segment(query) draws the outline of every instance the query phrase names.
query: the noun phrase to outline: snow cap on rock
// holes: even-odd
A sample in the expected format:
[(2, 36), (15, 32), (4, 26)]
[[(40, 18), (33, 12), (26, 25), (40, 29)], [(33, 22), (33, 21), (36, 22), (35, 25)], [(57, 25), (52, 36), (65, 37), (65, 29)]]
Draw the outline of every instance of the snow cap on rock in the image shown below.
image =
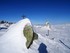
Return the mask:
[(0, 39), (0, 53), (28, 53), (26, 46), (26, 41), (27, 41), (23, 33), (24, 28), (27, 24), (31, 25), (31, 23), (29, 19), (28, 18), (24, 18), (26, 19), (21, 20), (14, 25), (12, 25), (14, 26), (10, 28)]

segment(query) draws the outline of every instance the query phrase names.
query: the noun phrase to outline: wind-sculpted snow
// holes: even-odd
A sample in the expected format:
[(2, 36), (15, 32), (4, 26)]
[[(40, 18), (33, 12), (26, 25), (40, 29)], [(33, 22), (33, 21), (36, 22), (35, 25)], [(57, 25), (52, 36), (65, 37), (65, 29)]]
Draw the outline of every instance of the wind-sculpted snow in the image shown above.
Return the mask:
[(24, 19), (20, 21), (17, 23), (7, 31), (4, 35), (0, 37), (0, 53), (27, 53), (26, 42), (26, 38), (24, 36), (23, 31), (26, 24), (30, 24), (31, 26), (31, 24), (30, 20), (26, 18), (27, 19)]
[(27, 25), (25, 24), (30, 24), (31, 26), (31, 24), (30, 20), (26, 18), (27, 19), (24, 19), (15, 24), (11, 26), (9, 26), (11, 27), (7, 29), (9, 30), (5, 33), (3, 34), (5, 35), (1, 35), (0, 38), (0, 53), (70, 53), (70, 24), (58, 25), (51, 25), (51, 31), (50, 29), (48, 37), (46, 34), (47, 34), (47, 28), (44, 26), (39, 26), (41, 27), (37, 26), (34, 26), (33, 29), (38, 35), (38, 39), (33, 41), (33, 43), (28, 50), (26, 46), (26, 41), (27, 41), (23, 33), (24, 27)]

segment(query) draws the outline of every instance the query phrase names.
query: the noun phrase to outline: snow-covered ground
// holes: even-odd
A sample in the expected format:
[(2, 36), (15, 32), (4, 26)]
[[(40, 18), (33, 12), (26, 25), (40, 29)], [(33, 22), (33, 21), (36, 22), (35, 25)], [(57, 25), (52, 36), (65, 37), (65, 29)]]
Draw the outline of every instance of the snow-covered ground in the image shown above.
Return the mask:
[[(41, 27), (41, 26), (40, 27), (38, 26), (38, 27), (36, 27), (34, 26), (34, 29), (36, 31), (36, 33), (39, 33), (40, 34), (40, 36), (42, 36), (40, 37), (40, 42), (43, 42), (47, 46), (47, 49), (46, 50), (48, 51), (48, 53), (70, 53), (70, 24), (62, 24), (62, 25), (51, 25), (51, 30), (49, 31), (49, 36), (47, 36), (48, 34), (47, 34), (47, 29), (44, 26)], [(43, 37), (41, 38), (41, 37)], [(45, 42), (45, 41), (47, 41)]]
[(70, 53), (70, 24), (64, 24), (60, 25), (62, 24), (58, 25), (51, 25), (51, 30), (49, 32), (49, 36), (48, 34), (46, 26), (34, 25), (33, 24), (33, 29), (38, 35), (38, 40), (34, 40), (32, 45), (31, 45), (29, 49), (27, 49), (25, 44), (26, 40), (26, 38), (22, 35), (25, 35), (21, 32), (23, 32), (23, 29), (26, 24), (31, 24), (29, 19), (24, 19), (20, 21), (19, 22), (12, 25), (7, 29), (3, 30), (0, 30), (0, 53)]

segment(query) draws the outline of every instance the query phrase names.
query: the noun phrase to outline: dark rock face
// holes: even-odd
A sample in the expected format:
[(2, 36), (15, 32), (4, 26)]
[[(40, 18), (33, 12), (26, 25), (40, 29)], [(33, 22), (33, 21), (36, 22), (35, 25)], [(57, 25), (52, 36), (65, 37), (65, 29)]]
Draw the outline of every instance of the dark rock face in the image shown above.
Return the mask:
[(32, 26), (28, 25), (26, 25), (23, 32), (25, 37), (26, 37), (27, 41), (26, 43), (26, 47), (29, 49), (33, 42), (33, 40), (38, 39), (38, 35), (33, 31)]
[(38, 33), (37, 35), (34, 31), (33, 34), (33, 40), (39, 39), (38, 38)]

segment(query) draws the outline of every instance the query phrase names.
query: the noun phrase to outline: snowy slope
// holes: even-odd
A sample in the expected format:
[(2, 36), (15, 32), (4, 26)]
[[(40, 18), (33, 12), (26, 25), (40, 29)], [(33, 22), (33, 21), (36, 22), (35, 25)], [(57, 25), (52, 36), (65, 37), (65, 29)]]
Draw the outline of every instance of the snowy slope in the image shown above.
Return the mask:
[(23, 31), (26, 24), (30, 24), (31, 25), (30, 21), (28, 20), (30, 19), (25, 18), (27, 19), (24, 19), (20, 21), (17, 23), (7, 31), (4, 35), (0, 37), (0, 53), (27, 53), (27, 52), (26, 49), (27, 51), (26, 44), (26, 38), (24, 36)]
[(47, 30), (48, 30), (46, 26), (42, 26), (38, 27), (40, 26), (35, 26), (33, 27), (34, 31), (38, 34), (38, 40), (34, 40), (32, 45), (31, 45), (29, 49), (26, 48), (26, 38), (24, 37), (23, 30), (26, 24), (30, 24), (31, 26), (31, 24), (30, 20), (26, 18), (26, 19), (21, 20), (17, 23), (12, 25), (8, 28), (8, 30), (4, 35), (0, 36), (0, 53), (70, 53), (70, 24), (58, 25), (52, 25), (51, 27), (52, 29), (50, 31), (49, 36), (47, 36)]
[[(49, 51), (46, 53), (70, 53), (70, 24), (66, 24), (62, 25), (53, 25), (51, 26), (52, 30), (50, 31), (49, 36), (45, 35), (47, 34), (47, 30), (45, 26), (39, 27), (35, 27), (34, 25), (34, 28), (35, 32), (40, 34), (39, 37), (39, 41), (37, 43), (39, 46), (42, 42), (43, 43), (47, 46), (46, 50)], [(39, 44), (39, 42), (40, 42), (40, 43)]]

